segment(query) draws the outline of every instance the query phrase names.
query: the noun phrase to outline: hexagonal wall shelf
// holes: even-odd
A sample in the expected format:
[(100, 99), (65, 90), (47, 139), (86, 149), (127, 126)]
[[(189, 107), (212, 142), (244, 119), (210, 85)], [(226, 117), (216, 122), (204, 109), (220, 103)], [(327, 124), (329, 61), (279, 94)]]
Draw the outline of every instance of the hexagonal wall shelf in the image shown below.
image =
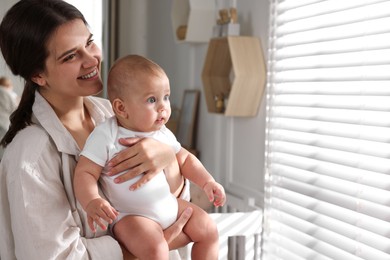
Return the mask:
[(230, 37), (214, 38), (210, 40), (202, 74), (203, 87), (206, 101), (209, 113), (222, 113), (228, 116), (256, 116), (264, 89), (266, 78), (266, 71), (261, 44), (258, 38), (245, 36), (228, 36)]

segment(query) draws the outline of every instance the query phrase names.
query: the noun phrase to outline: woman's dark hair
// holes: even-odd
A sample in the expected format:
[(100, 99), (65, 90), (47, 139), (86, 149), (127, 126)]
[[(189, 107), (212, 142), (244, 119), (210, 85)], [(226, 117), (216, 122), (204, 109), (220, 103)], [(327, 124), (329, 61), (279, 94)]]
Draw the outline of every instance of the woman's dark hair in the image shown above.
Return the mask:
[(0, 25), (0, 49), (7, 64), (13, 73), (22, 77), (25, 81), (25, 85), (18, 108), (14, 112), (10, 117), (11, 124), (9, 129), (1, 141), (0, 144), (6, 146), (11, 142), (17, 133), (19, 131), (32, 123), (32, 108), (35, 98), (35, 91), (39, 86), (30, 79), (35, 75), (45, 70), (45, 61), (49, 54), (47, 48), (47, 42), (59, 26), (76, 19), (81, 19), (86, 25), (87, 23), (81, 12), (73, 6), (61, 0), (21, 0), (9, 9), (5, 15)]

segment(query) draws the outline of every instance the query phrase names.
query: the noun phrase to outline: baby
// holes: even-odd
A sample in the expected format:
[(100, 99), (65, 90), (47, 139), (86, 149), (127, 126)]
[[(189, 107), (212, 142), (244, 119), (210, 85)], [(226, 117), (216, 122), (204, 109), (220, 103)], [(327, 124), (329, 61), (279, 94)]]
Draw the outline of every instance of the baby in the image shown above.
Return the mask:
[[(204, 190), (210, 201), (214, 201), (214, 206), (221, 206), (225, 203), (226, 197), (223, 187), (217, 183), (197, 158), (180, 145), (173, 134), (165, 125), (169, 118), (171, 113), (169, 98), (170, 94), (169, 80), (163, 69), (155, 63), (143, 57), (136, 55), (130, 55), (116, 61), (110, 71), (108, 81), (108, 95), (115, 113), (114, 117), (97, 126), (88, 139), (82, 152), (75, 171), (74, 186), (76, 196), (87, 213), (90, 229), (95, 230), (95, 222), (102, 228), (106, 228), (102, 220), (111, 223), (113, 234), (127, 249), (140, 259), (169, 259), (169, 250), (168, 245), (164, 238), (163, 230), (175, 222), (179, 214), (188, 207), (193, 208), (193, 214), (180, 235), (171, 243), (177, 247), (183, 246), (190, 242), (194, 242), (192, 249), (192, 259), (197, 260), (218, 259), (218, 232), (215, 224), (205, 211), (183, 198), (186, 193), (184, 188), (177, 193), (177, 183), (182, 182), (183, 176)], [(119, 144), (118, 139), (129, 137), (146, 137), (153, 138), (170, 145), (176, 152), (178, 167), (174, 165), (158, 174), (144, 185), (138, 186), (139, 180), (143, 176), (138, 176), (127, 182), (119, 184), (114, 183), (114, 178), (106, 174), (109, 170), (107, 162), (125, 147)], [(101, 184), (104, 192), (110, 204), (98, 194), (98, 180)], [(180, 195), (178, 199), (175, 195)]]

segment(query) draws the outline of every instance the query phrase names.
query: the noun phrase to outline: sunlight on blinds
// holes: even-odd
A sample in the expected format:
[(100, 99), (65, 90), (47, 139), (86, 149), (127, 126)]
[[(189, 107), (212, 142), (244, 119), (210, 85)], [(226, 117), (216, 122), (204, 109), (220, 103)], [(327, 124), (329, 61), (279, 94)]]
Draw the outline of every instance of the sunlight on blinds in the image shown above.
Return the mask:
[(265, 169), (266, 177), (262, 259), (390, 259), (390, 1), (382, 0), (305, 0), (301, 1), (287, 0), (271, 0), (271, 5), (267, 92), (266, 163)]

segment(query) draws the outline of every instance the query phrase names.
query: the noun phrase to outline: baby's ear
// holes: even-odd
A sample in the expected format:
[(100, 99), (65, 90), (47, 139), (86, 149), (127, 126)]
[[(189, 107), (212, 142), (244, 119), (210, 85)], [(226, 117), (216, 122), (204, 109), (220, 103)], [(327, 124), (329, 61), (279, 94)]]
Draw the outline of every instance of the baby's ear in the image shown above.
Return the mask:
[(125, 104), (124, 103), (121, 99), (117, 98), (112, 101), (112, 105), (114, 112), (116, 115), (125, 119), (129, 118), (128, 117), (128, 115)]

